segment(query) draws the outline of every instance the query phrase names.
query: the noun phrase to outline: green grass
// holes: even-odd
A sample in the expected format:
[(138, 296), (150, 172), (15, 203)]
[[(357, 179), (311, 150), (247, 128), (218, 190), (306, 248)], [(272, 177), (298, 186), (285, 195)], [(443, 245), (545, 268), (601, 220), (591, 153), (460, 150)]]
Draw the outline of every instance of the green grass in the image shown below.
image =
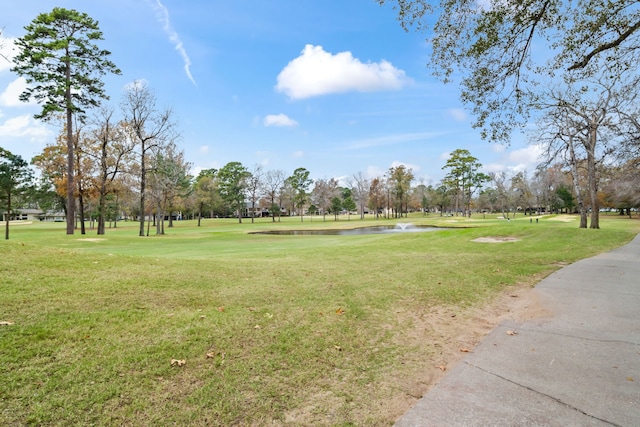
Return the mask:
[[(411, 315), (449, 306), (459, 311), (481, 306), (506, 288), (522, 283), (530, 284), (564, 264), (625, 244), (640, 230), (640, 221), (603, 216), (600, 230), (578, 230), (576, 222), (563, 222), (547, 216), (537, 224), (522, 216), (509, 222), (491, 219), (412, 217), (411, 222), (463, 228), (424, 233), (347, 236), (281, 236), (248, 234), (248, 231), (282, 228), (347, 228), (391, 221), (331, 220), (290, 218), (274, 224), (267, 220), (238, 224), (233, 220), (205, 220), (201, 228), (191, 221), (180, 221), (163, 236), (137, 237), (137, 224), (121, 223), (105, 235), (64, 235), (64, 224), (38, 224), (11, 226), (11, 240), (0, 243), (0, 320), (15, 323), (0, 329), (0, 425), (195, 425), (389, 425), (400, 414), (387, 411), (383, 404), (406, 392), (397, 380), (424, 370), (438, 351), (437, 331), (418, 331), (429, 339), (411, 339), (417, 328)], [(485, 236), (513, 236), (521, 241), (498, 244), (475, 243), (471, 240)], [(184, 367), (171, 366), (171, 359), (186, 359)]]

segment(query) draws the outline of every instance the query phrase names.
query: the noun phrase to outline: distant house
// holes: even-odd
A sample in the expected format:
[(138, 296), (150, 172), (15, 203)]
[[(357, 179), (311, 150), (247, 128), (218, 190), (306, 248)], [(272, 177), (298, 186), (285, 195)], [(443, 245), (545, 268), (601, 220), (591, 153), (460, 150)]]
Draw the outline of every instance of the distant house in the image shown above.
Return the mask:
[[(24, 208), (26, 209), (18, 209), (12, 210), (12, 213), (10, 215), (9, 220), (16, 221), (33, 221), (40, 220), (39, 216), (42, 214), (42, 210), (36, 209)], [(7, 213), (3, 212), (2, 220), (5, 221), (7, 220)]]
[[(47, 221), (64, 222), (66, 217), (64, 212), (45, 212), (39, 209), (27, 208), (17, 209), (13, 210), (8, 220), (15, 221)], [(7, 220), (7, 213), (3, 211), (2, 216), (2, 220), (3, 222)]]

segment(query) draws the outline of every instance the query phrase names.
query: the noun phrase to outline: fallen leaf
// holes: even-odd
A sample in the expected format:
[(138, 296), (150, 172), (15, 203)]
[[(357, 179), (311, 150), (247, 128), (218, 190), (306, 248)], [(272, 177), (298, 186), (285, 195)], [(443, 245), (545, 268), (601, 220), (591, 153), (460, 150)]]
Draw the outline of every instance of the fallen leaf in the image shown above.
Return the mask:
[(222, 306), (221, 306), (216, 309), (220, 312), (224, 312), (225, 310), (226, 309)]
[(181, 367), (185, 365), (186, 364), (186, 360), (172, 359), (171, 362), (171, 366), (176, 366)]
[(261, 329), (261, 326), (260, 325), (256, 325), (255, 324), (254, 329)]
[(267, 313), (266, 312), (265, 317), (270, 319), (273, 318), (273, 314)]
[(437, 367), (443, 372), (446, 371), (447, 368), (445, 367), (447, 366), (441, 365)]
[(208, 353), (206, 353), (206, 358), (209, 359), (214, 358), (216, 354), (212, 352)]
[(467, 353), (469, 353), (473, 351), (467, 348), (463, 348), (459, 350), (462, 352)]
[(8, 321), (0, 321), (0, 325), (3, 326), (9, 326), (14, 324), (14, 322)]
[(345, 310), (341, 308), (338, 308), (336, 311), (337, 314), (340, 315), (341, 315), (345, 313)]
[(631, 377), (629, 377), (628, 376), (627, 381), (633, 381), (635, 380)]
[(513, 336), (519, 334), (515, 331), (509, 330), (505, 333), (508, 335)]
[(201, 319), (205, 319), (206, 317), (206, 315), (200, 315), (199, 318)]
[(337, 345), (334, 345), (334, 348), (338, 351), (342, 351), (342, 347)]

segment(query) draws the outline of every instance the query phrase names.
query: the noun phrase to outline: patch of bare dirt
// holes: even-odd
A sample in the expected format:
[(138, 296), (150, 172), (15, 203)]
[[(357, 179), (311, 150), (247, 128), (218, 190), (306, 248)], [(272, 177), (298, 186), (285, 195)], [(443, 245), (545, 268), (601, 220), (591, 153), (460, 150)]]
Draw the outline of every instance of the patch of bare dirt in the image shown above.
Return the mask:
[(469, 352), (496, 326), (504, 320), (512, 320), (518, 322), (553, 316), (551, 312), (540, 302), (538, 294), (529, 284), (524, 284), (505, 291), (485, 305), (480, 305), (470, 309), (464, 309), (453, 307), (438, 307), (426, 308), (422, 313), (414, 313), (407, 321), (413, 322), (413, 327), (409, 335), (403, 338), (403, 345), (419, 347), (422, 351), (409, 353), (402, 362), (407, 368), (400, 377), (390, 378), (388, 384), (380, 384), (381, 387), (390, 387), (398, 391), (385, 408), (389, 412), (390, 421), (394, 421), (401, 416), (435, 385)]
[(473, 242), (488, 243), (495, 243), (516, 242), (522, 240), (520, 239), (515, 237), (501, 236), (497, 236), (495, 237), (482, 237), (472, 240)]

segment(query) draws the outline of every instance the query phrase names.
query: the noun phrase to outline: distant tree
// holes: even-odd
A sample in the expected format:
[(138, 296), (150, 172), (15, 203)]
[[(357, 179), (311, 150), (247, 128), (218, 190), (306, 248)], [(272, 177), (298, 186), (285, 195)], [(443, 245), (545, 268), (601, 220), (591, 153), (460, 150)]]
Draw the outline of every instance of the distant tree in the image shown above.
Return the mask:
[(444, 179), (439, 182), (438, 186), (433, 189), (432, 198), (434, 203), (437, 207), (440, 212), (440, 216), (442, 216), (446, 210), (450, 209), (451, 205), (451, 200), (453, 197), (454, 190), (448, 185), (447, 180)]
[(165, 235), (164, 222), (165, 215), (169, 217), (169, 227), (173, 227), (172, 216), (176, 198), (185, 197), (191, 190), (190, 181), (191, 177), (187, 174), (192, 165), (184, 160), (184, 153), (178, 149), (174, 144), (170, 144), (157, 151), (151, 159), (152, 171), (149, 181), (152, 197), (155, 203), (157, 216), (156, 227), (156, 234), (161, 235)]
[(295, 191), (294, 202), (295, 207), (299, 209), (301, 222), (303, 220), (304, 207), (308, 200), (308, 192), (309, 186), (314, 182), (309, 177), (310, 172), (304, 168), (297, 168), (290, 177), (286, 178), (288, 182)]
[(4, 199), (6, 211), (5, 238), (7, 241), (9, 238), (9, 224), (12, 211), (12, 197), (27, 192), (29, 183), (32, 179), (32, 173), (27, 162), (18, 155), (15, 155), (0, 147), (0, 199)]
[(196, 202), (198, 206), (198, 226), (201, 226), (201, 221), (203, 209), (206, 206), (210, 211), (209, 217), (213, 218), (215, 206), (221, 204), (221, 197), (219, 191), (217, 177), (217, 169), (204, 169), (199, 174), (195, 181), (195, 188)]
[(338, 181), (333, 178), (328, 179), (319, 179), (315, 181), (315, 184), (311, 194), (313, 202), (316, 204), (323, 215), (323, 218), (326, 222), (326, 215), (331, 209), (331, 199), (337, 195)]
[(129, 86), (122, 103), (122, 108), (128, 136), (134, 148), (134, 153), (138, 156), (139, 168), (139, 237), (145, 236), (144, 227), (146, 208), (145, 200), (146, 194), (148, 166), (149, 157), (152, 152), (173, 142), (176, 137), (174, 131), (175, 125), (173, 121), (172, 113), (170, 109), (159, 110), (156, 106), (156, 97), (144, 81), (137, 81)]
[(260, 191), (262, 187), (263, 171), (263, 167), (259, 165), (255, 165), (252, 169), (246, 179), (246, 191), (248, 196), (251, 203), (251, 212), (252, 210), (251, 219), (252, 223), (254, 223), (256, 207), (256, 205), (260, 197)]
[(368, 204), (369, 192), (370, 186), (370, 182), (361, 171), (353, 175), (353, 179), (349, 181), (349, 186), (351, 191), (352, 197), (356, 205), (361, 218), (364, 219), (364, 214), (365, 208)]
[(131, 142), (126, 136), (126, 131), (124, 123), (115, 121), (113, 117), (114, 111), (110, 108), (102, 108), (93, 120), (95, 126), (92, 132), (91, 145), (85, 148), (87, 155), (93, 157), (98, 166), (98, 171), (95, 184), (98, 190), (98, 223), (97, 234), (104, 236), (107, 210), (107, 196), (115, 190), (114, 183), (120, 174), (123, 173), (133, 149)]
[(523, 209), (525, 213), (532, 207), (532, 195), (526, 171), (521, 171), (514, 174), (511, 179), (511, 189), (513, 193), (516, 209)]
[(272, 218), (272, 222), (275, 222), (276, 213), (279, 217), (280, 211), (280, 204), (276, 203), (279, 194), (284, 184), (286, 177), (284, 172), (280, 170), (271, 170), (267, 171), (262, 182), (262, 190), (269, 202), (269, 208)]
[(375, 211), (376, 219), (378, 219), (380, 212), (384, 209), (386, 193), (385, 189), (384, 180), (378, 177), (377, 177), (372, 180), (369, 188), (368, 205), (371, 210)]
[(478, 159), (471, 155), (469, 151), (464, 149), (456, 149), (451, 154), (445, 165), (442, 169), (448, 171), (445, 179), (450, 187), (456, 190), (455, 208), (456, 216), (461, 208), (464, 216), (471, 214), (470, 207), (471, 199), (475, 191), (482, 187), (482, 184), (491, 178), (478, 170), (482, 167)]
[(246, 168), (239, 162), (229, 162), (218, 171), (219, 190), (222, 198), (236, 213), (239, 223), (242, 223), (242, 215), (245, 204), (245, 194), (247, 183), (247, 179), (250, 174)]
[(403, 165), (397, 166), (389, 169), (388, 174), (389, 188), (393, 196), (395, 216), (398, 217), (399, 214), (402, 218), (403, 212), (408, 212), (408, 205), (411, 183), (414, 179), (413, 170)]
[(74, 168), (75, 160), (73, 119), (74, 115), (81, 117), (85, 114), (84, 108), (98, 106), (101, 99), (107, 99), (101, 77), (108, 73), (120, 74), (120, 70), (108, 59), (111, 52), (99, 49), (95, 42), (103, 38), (97, 22), (85, 14), (72, 10), (56, 7), (49, 13), (39, 14), (26, 28), (27, 34), (15, 42), (20, 51), (14, 59), (14, 66), (12, 70), (21, 76), (25, 76), (29, 86), (20, 96), (20, 100), (25, 102), (34, 99), (43, 105), (42, 111), (34, 116), (38, 119), (48, 119), (57, 113), (64, 112), (66, 116), (67, 146), (67, 210), (66, 214), (67, 234), (74, 234), (75, 205), (74, 200)]
[(339, 220), (338, 219), (338, 215), (341, 211), (343, 208), (343, 203), (342, 199), (338, 196), (334, 196), (331, 200), (330, 212), (334, 214), (335, 221)]
[(342, 205), (343, 209), (347, 210), (348, 220), (350, 220), (350, 218), (351, 212), (357, 209), (357, 205), (355, 201), (353, 199), (351, 195), (342, 200)]
[(413, 190), (413, 196), (415, 200), (415, 205), (423, 212), (423, 216), (427, 214), (429, 207), (429, 189), (424, 183), (424, 179), (420, 178), (420, 182)]
[(573, 209), (575, 205), (573, 196), (568, 188), (564, 186), (562, 186), (556, 189), (556, 193), (561, 201), (562, 199), (562, 206), (566, 211), (568, 213), (572, 213)]

